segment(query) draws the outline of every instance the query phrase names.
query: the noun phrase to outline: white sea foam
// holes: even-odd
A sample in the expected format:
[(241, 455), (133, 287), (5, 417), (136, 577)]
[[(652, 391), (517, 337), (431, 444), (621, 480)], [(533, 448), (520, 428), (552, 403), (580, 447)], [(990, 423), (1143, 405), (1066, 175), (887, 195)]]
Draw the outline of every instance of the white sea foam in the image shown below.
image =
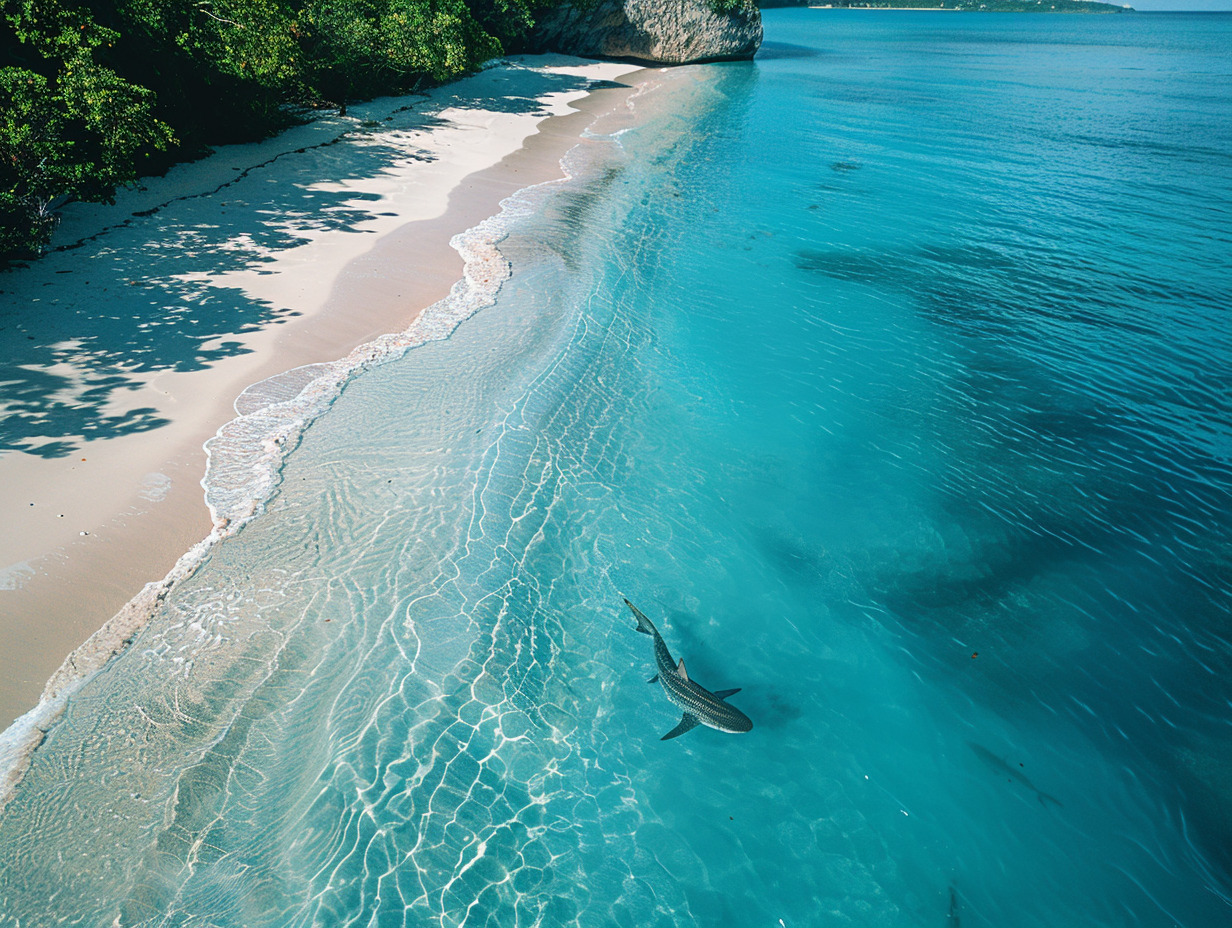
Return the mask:
[(237, 417), (222, 427), (205, 445), (209, 463), (202, 483), (215, 526), (227, 535), (261, 512), (278, 483), (281, 464), (305, 427), (327, 409), (349, 379), (361, 370), (384, 362), (426, 342), (447, 338), (460, 322), (494, 302), (501, 285), (510, 275), (510, 266), (497, 247), (512, 220), (525, 211), (524, 200), (517, 194), (502, 203), (502, 212), (452, 239), (450, 244), (464, 257), (464, 277), (455, 283), (448, 296), (425, 310), (405, 331), (385, 335), (363, 345), (337, 361), (294, 369), (248, 387), (235, 402)]

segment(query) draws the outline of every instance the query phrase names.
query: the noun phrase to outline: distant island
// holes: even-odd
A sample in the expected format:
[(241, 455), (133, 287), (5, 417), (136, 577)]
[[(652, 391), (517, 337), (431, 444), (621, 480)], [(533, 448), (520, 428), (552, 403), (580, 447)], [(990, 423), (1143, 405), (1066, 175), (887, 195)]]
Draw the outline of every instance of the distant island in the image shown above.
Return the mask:
[(1118, 5), (1090, 0), (831, 0), (827, 3), (781, 2), (761, 2), (761, 7), (806, 5), (814, 8), (833, 9), (895, 9), (980, 12), (1010, 12), (1099, 14), (1133, 12), (1130, 5)]

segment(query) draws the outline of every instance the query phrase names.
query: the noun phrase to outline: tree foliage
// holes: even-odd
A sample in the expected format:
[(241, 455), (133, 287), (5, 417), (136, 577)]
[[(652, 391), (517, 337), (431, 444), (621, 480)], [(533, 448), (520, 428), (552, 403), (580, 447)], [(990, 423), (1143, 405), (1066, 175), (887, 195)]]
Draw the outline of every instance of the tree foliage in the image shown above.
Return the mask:
[(173, 141), (172, 129), (153, 115), (154, 92), (127, 80), (101, 62), (100, 50), (114, 43), (117, 34), (96, 24), (81, 10), (56, 8), (44, 17), (33, 0), (6, 5), (4, 20), (10, 31), (6, 45), (18, 52), (4, 58), (18, 63), (0, 68), (0, 223), (0, 253), (28, 251), (42, 243), (52, 227), (51, 205), (61, 197), (107, 201), (118, 185), (134, 181), (142, 154), (168, 147)]
[(68, 199), (109, 201), (118, 187), (216, 144), (258, 139), (288, 124), (288, 104), (335, 104), (449, 80), (504, 52), (530, 30), (538, 0), (0, 0), (0, 260), (39, 251), (54, 225), (54, 206)]

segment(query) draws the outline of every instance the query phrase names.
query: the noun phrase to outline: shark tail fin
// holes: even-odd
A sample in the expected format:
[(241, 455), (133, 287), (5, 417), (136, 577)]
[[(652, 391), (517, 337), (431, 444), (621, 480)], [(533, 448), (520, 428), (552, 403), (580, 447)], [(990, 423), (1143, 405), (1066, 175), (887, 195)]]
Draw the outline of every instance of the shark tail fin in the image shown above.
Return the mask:
[(657, 630), (651, 621), (636, 607), (627, 599), (623, 600), (635, 617), (637, 621), (637, 631), (647, 634), (655, 634)]

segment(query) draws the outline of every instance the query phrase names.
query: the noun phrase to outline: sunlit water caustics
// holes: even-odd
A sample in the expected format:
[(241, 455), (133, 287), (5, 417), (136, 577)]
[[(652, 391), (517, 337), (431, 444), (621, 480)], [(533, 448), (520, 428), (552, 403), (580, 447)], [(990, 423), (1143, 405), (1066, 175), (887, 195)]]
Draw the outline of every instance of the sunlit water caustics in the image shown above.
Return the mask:
[[(1232, 922), (1232, 405), (1229, 398), (1232, 194), (1232, 17), (849, 14), (770, 11), (759, 60), (657, 74), (625, 132), (600, 123), (573, 157), (576, 180), (528, 192), (501, 248), (514, 270), (496, 302), (453, 333), (356, 377), (289, 458), (269, 508), (177, 588), (127, 652), (74, 696), (0, 822), (0, 923), (191, 926), (996, 926), (1226, 926)], [(703, 728), (660, 742), (681, 717), (656, 686), (650, 637), (637, 634), (624, 595), (646, 612), (701, 686), (727, 690), (755, 727), (739, 736)]]

